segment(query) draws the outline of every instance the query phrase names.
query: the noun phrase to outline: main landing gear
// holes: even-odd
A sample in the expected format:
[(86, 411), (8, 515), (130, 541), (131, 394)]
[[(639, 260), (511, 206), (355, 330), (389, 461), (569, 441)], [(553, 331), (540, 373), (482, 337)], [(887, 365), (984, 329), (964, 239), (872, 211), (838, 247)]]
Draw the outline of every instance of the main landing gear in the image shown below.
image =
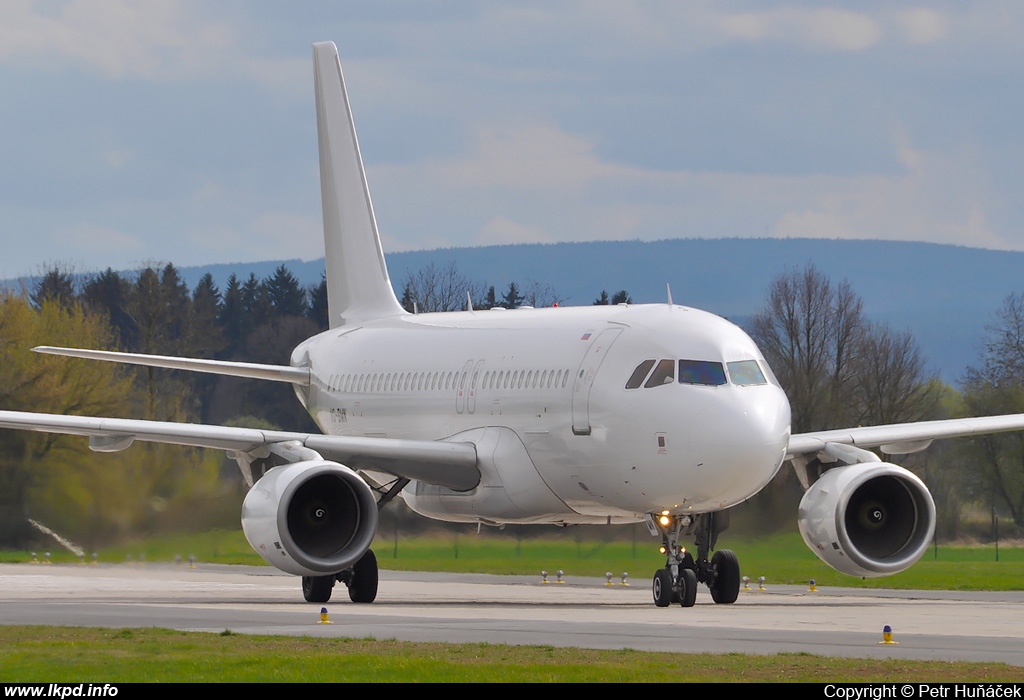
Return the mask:
[[(726, 604), (735, 602), (739, 594), (740, 572), (737, 556), (731, 550), (717, 550), (709, 561), (708, 557), (716, 542), (718, 534), (728, 527), (728, 511), (696, 515), (647, 515), (646, 521), (653, 535), (662, 537), (662, 550), (666, 555), (666, 567), (655, 572), (652, 588), (655, 605), (662, 608), (677, 603), (683, 607), (693, 607), (698, 583), (706, 583), (715, 603)], [(696, 558), (679, 544), (682, 537), (694, 534), (697, 552)]]
[[(302, 576), (302, 590), (305, 600), (312, 603), (325, 603), (329, 601), (336, 581), (341, 581), (347, 586), (351, 601), (357, 603), (372, 603), (377, 595), (379, 576), (377, 560), (372, 550), (367, 550), (354, 566), (350, 568), (333, 575), (310, 577)], [(390, 502), (410, 481), (406, 478), (399, 478), (375, 489), (381, 494), (377, 502), (378, 511)]]
[(367, 550), (354, 566), (335, 575), (317, 576), (302, 576), (302, 590), (305, 601), (313, 603), (325, 603), (329, 601), (336, 581), (340, 581), (346, 584), (351, 602), (360, 603), (372, 603), (375, 599), (378, 587), (378, 567), (375, 555), (371, 550)]

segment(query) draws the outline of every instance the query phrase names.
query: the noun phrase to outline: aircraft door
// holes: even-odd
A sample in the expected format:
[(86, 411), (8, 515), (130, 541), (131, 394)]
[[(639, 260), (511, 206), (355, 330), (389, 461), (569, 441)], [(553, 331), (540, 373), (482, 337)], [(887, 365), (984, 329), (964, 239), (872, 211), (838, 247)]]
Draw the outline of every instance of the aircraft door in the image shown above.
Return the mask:
[(484, 360), (480, 360), (476, 364), (468, 382), (468, 395), (466, 404), (466, 412), (474, 415), (476, 406), (476, 395), (479, 387), (479, 383), (482, 379), (482, 369), (484, 364)]
[(574, 435), (591, 435), (591, 430), (589, 415), (589, 399), (592, 386), (597, 372), (604, 360), (611, 345), (622, 332), (622, 328), (611, 328), (603, 331), (593, 340), (576, 373), (572, 401), (573, 424), (572, 428)]
[(468, 360), (465, 364), (461, 372), (456, 375), (456, 412), (461, 415), (466, 407), (466, 395), (468, 392), (468, 383), (471, 377), (471, 371), (473, 367), (473, 360)]

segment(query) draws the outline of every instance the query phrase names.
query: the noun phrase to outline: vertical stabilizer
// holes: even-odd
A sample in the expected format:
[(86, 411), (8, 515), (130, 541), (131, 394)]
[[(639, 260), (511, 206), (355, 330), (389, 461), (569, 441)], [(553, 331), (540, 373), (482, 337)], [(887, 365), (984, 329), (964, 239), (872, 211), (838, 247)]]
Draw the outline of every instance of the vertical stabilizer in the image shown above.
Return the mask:
[(397, 301), (388, 275), (372, 206), (337, 48), (332, 41), (313, 44), (314, 69), (329, 313), (331, 327), (405, 313)]

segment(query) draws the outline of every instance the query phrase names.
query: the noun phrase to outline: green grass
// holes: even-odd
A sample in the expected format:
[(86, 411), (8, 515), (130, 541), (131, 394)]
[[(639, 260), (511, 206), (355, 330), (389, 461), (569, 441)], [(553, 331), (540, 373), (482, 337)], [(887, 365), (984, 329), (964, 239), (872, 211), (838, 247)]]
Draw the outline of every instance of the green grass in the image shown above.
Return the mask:
[[(373, 545), (382, 569), (532, 575), (563, 569), (567, 577), (629, 573), (632, 579), (647, 581), (665, 560), (657, 551), (658, 541), (644, 534), (635, 540), (577, 539), (576, 533), (569, 531), (517, 541), (514, 537), (486, 530), (481, 533), (454, 533), (400, 537), (396, 548), (393, 537), (384, 532)], [(813, 578), (819, 586), (836, 586), (938, 590), (1024, 590), (1024, 547), (1001, 547), (996, 563), (994, 546), (940, 546), (936, 555), (931, 548), (913, 568), (895, 576), (864, 580), (836, 573), (813, 555), (796, 532), (764, 538), (722, 536), (718, 545), (735, 550), (743, 573), (754, 581), (764, 575), (768, 584), (806, 584)], [(191, 554), (200, 562), (263, 565), (263, 560), (251, 550), (240, 531), (212, 531), (201, 535), (155, 538), (100, 551), (101, 562), (150, 561), (171, 561), (177, 555), (186, 561)], [(29, 555), (23, 552), (0, 552), (0, 561), (29, 561)], [(53, 561), (75, 561), (74, 555), (54, 551)]]
[(997, 663), (956, 663), (935, 661), (844, 659), (801, 654), (782, 654), (766, 656), (657, 653), (626, 650), (595, 650), (532, 646), (481, 645), (359, 640), (336, 638), (305, 638), (180, 632), (155, 628), (114, 630), (86, 628), (0, 627), (0, 677), (5, 682), (107, 683), (140, 682), (683, 682), (727, 681), (732, 682), (923, 682), (1024, 682), (1024, 668)]

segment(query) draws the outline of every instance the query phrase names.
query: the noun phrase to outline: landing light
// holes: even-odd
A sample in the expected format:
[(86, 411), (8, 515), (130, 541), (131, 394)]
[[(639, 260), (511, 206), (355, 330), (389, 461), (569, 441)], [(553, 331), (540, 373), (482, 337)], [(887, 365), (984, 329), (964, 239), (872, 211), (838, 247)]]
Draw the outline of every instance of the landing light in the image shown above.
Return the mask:
[(669, 526), (671, 522), (671, 518), (667, 515), (663, 515), (659, 517), (659, 523), (664, 527)]

